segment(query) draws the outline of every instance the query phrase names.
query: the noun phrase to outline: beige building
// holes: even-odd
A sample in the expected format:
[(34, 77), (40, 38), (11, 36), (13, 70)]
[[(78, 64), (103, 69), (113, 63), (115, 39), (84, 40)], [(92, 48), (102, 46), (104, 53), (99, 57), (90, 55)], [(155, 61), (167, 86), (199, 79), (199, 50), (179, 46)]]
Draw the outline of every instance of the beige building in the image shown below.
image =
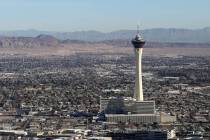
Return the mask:
[(172, 123), (177, 121), (176, 116), (172, 116), (166, 113), (162, 112), (160, 114), (160, 119), (161, 123)]
[(153, 123), (155, 122), (160, 123), (160, 116), (156, 114), (106, 114), (107, 121), (110, 122), (122, 122), (137, 123), (137, 124), (140, 123)]

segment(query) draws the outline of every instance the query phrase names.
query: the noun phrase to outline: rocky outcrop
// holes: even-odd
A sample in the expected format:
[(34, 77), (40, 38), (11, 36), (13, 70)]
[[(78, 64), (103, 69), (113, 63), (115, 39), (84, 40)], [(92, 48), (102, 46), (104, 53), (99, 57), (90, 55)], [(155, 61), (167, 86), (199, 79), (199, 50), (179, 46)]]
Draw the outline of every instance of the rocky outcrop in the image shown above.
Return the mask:
[(15, 48), (19, 48), (23, 47), (24, 48), (41, 47), (55, 47), (59, 45), (59, 39), (58, 41), (55, 37), (47, 35), (40, 35), (34, 38), (32, 37), (0, 37), (0, 47), (4, 47), (7, 48), (5, 47)]

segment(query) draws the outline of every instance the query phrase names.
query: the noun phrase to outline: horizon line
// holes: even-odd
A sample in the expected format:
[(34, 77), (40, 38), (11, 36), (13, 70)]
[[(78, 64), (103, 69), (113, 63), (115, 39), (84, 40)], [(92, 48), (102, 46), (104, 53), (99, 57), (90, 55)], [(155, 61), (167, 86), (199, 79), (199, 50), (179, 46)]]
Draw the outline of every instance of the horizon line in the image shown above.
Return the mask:
[[(76, 32), (95, 32), (106, 33), (110, 33), (120, 31), (136, 31), (136, 29), (121, 29), (109, 31), (105, 32), (107, 31), (102, 31), (93, 29), (83, 30), (67, 31), (63, 31), (47, 30), (43, 29), (43, 30), (41, 29), (29, 28), (27, 29), (22, 29), (6, 30), (1, 30), (0, 28), (0, 32), (10, 32), (25, 31), (30, 31), (45, 32), (61, 33)], [(150, 28), (140, 29), (140, 31), (146, 30), (161, 29), (173, 29), (184, 30), (182, 29), (187, 30), (200, 30), (208, 28), (210, 28), (210, 26), (205, 26), (207, 27), (193, 28), (187, 28), (171, 27), (154, 27)]]

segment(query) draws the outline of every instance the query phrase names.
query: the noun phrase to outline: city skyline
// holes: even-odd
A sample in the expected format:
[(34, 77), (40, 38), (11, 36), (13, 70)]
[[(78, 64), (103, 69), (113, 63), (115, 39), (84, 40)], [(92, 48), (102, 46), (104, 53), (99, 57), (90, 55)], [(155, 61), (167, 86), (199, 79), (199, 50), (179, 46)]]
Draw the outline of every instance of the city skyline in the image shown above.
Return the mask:
[(206, 0), (199, 1), (195, 0), (190, 0), (183, 1), (179, 0), (175, 1), (160, 0), (156, 1), (148, 0), (149, 1), (141, 0), (123, 1), (117, 0), (113, 1), (109, 0), (105, 1), (99, 0), (80, 0), (76, 1), (70, 0), (63, 0), (59, 1), (55, 0), (47, 0), (43, 1), (39, 0), (9, 0), (11, 1), (1, 0), (0, 9), (1, 22), (0, 29), (1, 31), (14, 30), (25, 30), (32, 29), (50, 31), (66, 32), (77, 31), (97, 30), (103, 32), (109, 32), (124, 29), (131, 29), (135, 30), (137, 24), (140, 24), (141, 29), (156, 28), (178, 28), (197, 29), (210, 26), (210, 20), (208, 16), (210, 1)]

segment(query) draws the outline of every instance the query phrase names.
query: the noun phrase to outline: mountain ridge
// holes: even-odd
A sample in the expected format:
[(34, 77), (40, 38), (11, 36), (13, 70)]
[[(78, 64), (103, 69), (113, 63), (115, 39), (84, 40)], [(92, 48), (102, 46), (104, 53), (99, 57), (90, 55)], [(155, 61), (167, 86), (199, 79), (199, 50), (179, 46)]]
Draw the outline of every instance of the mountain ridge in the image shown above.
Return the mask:
[[(130, 40), (136, 34), (136, 30), (121, 30), (109, 32), (103, 32), (91, 30), (89, 31), (84, 31), (64, 32), (46, 31), (42, 31), (30, 29), (30, 30), (5, 31), (0, 31), (0, 36), (17, 37), (36, 37), (42, 34), (52, 36), (60, 40), (78, 40), (82, 41), (95, 42), (109, 40)], [(210, 43), (210, 27), (204, 27), (206, 28), (198, 29), (194, 29), (174, 28), (155, 28), (142, 30), (140, 31), (146, 40), (152, 42), (177, 42), (181, 43), (185, 42), (190, 43)]]
[[(77, 40), (72, 40), (68, 39), (64, 40), (60, 40), (54, 37), (54, 36), (41, 34), (35, 37), (0, 37), (0, 48), (38, 48), (55, 47), (57, 48), (65, 46), (79, 45), (86, 46), (86, 45), (93, 46), (97, 44), (105, 45), (116, 47), (131, 47), (132, 45), (130, 40), (126, 39), (105, 40), (103, 41), (92, 42)], [(171, 42), (155, 42), (147, 41), (145, 48), (155, 48), (162, 47), (160, 48), (169, 47), (174, 47), (193, 48), (200, 48), (198, 47), (205, 48), (210, 48), (210, 43), (197, 43)]]

